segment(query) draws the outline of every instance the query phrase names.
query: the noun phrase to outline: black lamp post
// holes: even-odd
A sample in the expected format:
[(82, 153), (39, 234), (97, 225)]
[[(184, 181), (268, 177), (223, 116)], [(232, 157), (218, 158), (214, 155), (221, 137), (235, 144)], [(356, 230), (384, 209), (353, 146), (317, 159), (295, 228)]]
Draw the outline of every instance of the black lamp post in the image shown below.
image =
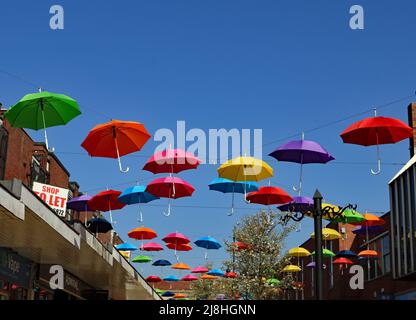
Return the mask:
[(301, 221), (305, 215), (312, 216), (314, 219), (315, 251), (315, 297), (318, 301), (323, 299), (322, 272), (323, 268), (322, 253), (323, 249), (322, 240), (322, 216), (326, 215), (327, 218), (331, 221), (342, 218), (344, 211), (348, 209), (356, 210), (357, 206), (349, 204), (343, 208), (339, 207), (328, 206), (322, 207), (322, 200), (323, 198), (319, 190), (316, 190), (313, 197), (314, 202), (312, 206), (298, 206), (295, 204), (289, 207), (288, 213), (281, 218), (281, 220), (285, 225), (289, 220), (293, 220), (297, 222)]

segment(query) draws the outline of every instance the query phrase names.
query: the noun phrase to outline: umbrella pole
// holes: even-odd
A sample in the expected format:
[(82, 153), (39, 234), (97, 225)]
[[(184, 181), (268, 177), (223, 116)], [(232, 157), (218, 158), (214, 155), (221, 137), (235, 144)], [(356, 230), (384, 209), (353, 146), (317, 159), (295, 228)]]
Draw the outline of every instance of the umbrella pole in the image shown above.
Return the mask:
[(116, 134), (115, 128), (113, 126), (113, 134), (116, 150), (117, 156), (119, 167), (120, 172), (125, 173), (127, 173), (129, 171), (129, 167), (126, 167), (126, 169), (123, 169), (122, 166), (120, 157), (118, 144)]
[(141, 224), (143, 221), (143, 217), (141, 209), (141, 206), (139, 202), (138, 206), (139, 210), (139, 218), (138, 220)]
[(232, 199), (231, 212), (226, 215), (230, 216), (234, 214), (234, 190), (235, 192), (234, 182), (233, 184)]
[(53, 152), (54, 151), (53, 149), (49, 150), (48, 138), (47, 135), (46, 124), (44, 112), (44, 106), (43, 101), (41, 98), (40, 102), (42, 114), (42, 119), (43, 123), (44, 133), (46, 148), (48, 152), (51, 151)]
[[(375, 170), (371, 169), (371, 173), (374, 175), (377, 175), (381, 173), (381, 160), (380, 155), (379, 140), (378, 129), (376, 126), (376, 136), (377, 154), (377, 170)], [(377, 110), (378, 109), (374, 108), (374, 117), (377, 117)]]

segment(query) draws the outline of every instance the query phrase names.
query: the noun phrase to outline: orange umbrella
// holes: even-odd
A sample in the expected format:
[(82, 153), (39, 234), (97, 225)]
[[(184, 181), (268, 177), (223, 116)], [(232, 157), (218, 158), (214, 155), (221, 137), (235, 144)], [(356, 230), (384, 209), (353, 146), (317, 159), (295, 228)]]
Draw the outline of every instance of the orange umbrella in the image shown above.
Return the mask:
[(137, 122), (127, 121), (113, 120), (107, 123), (98, 125), (91, 130), (81, 145), (86, 150), (90, 156), (95, 157), (117, 158), (118, 160), (120, 171), (124, 173), (128, 172), (130, 168), (122, 169), (120, 157), (135, 152), (140, 151), (151, 136), (146, 129), (143, 124)]
[(170, 249), (172, 249), (178, 251), (188, 251), (192, 250), (192, 246), (191, 246), (188, 244), (183, 244), (167, 243), (166, 246)]
[(373, 214), (366, 213), (362, 215), (365, 219), (365, 221), (356, 224), (362, 225), (367, 227), (374, 226), (381, 226), (385, 224), (385, 221), (381, 218)]
[(176, 269), (183, 270), (190, 270), (190, 267), (187, 265), (183, 263), (178, 263), (174, 265), (170, 268)]
[(359, 258), (360, 257), (362, 257), (371, 258), (378, 257), (378, 252), (374, 250), (364, 250), (358, 253)]
[(178, 299), (182, 298), (186, 298), (187, 296), (187, 295), (179, 293), (177, 293), (172, 297), (175, 298), (180, 298)]
[(205, 274), (202, 276), (201, 275), (201, 279), (208, 280), (214, 280), (218, 278), (219, 277), (211, 275)]
[(137, 228), (136, 228), (128, 232), (128, 236), (131, 238), (138, 240), (145, 240), (143, 239), (149, 240), (157, 237), (157, 235), (155, 231), (149, 228), (141, 227)]

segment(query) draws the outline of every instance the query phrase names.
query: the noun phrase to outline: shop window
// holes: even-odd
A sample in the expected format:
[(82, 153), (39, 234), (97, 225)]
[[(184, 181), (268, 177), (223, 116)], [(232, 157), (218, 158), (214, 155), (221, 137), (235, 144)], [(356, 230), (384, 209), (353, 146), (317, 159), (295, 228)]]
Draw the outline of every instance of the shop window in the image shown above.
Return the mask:
[(0, 180), (4, 180), (6, 161), (7, 153), (8, 137), (8, 133), (4, 127), (0, 125)]
[(390, 237), (388, 233), (385, 236), (369, 242), (366, 246), (361, 247), (361, 250), (366, 250), (368, 245), (368, 250), (376, 250), (379, 254), (377, 259), (372, 258), (366, 259), (361, 260), (363, 266), (366, 270), (366, 273), (367, 281), (375, 279), (384, 275), (391, 272), (391, 258), (390, 241)]

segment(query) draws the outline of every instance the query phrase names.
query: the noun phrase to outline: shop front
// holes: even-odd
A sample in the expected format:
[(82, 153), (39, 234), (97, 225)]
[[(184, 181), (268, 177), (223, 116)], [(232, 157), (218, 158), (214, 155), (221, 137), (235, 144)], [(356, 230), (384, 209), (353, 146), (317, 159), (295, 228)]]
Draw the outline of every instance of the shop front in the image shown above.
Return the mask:
[(0, 248), (0, 300), (25, 300), (30, 299), (32, 274), (33, 262), (6, 248)]

